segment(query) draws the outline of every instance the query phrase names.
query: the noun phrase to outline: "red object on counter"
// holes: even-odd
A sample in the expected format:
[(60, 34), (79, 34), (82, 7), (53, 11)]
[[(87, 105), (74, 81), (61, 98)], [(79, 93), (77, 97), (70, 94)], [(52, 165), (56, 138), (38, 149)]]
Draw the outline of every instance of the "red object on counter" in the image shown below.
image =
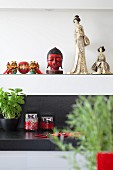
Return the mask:
[(113, 170), (113, 152), (101, 152), (97, 154), (97, 170)]
[(44, 135), (40, 136), (40, 138), (48, 138), (48, 136), (47, 135)]
[(50, 134), (54, 137), (55, 136), (59, 137), (64, 136), (64, 138), (70, 137), (70, 133), (68, 132), (64, 133), (66, 132), (59, 132), (58, 134), (56, 133)]
[(40, 128), (43, 130), (53, 130), (54, 126), (54, 121), (53, 116), (43, 116), (41, 117)]
[(25, 118), (24, 129), (28, 131), (36, 131), (38, 128), (38, 119), (37, 114), (26, 114)]
[(41, 137), (43, 135), (41, 134), (36, 134), (33, 136), (37, 137)]
[(36, 137), (43, 138), (48, 138), (48, 135), (38, 134), (33, 135)]
[(40, 124), (40, 128), (43, 129), (53, 129), (54, 127), (54, 123), (52, 122), (41, 122)]
[(38, 123), (37, 122), (33, 122), (33, 123), (29, 121), (30, 122), (25, 122), (25, 130), (29, 130), (33, 131), (38, 129)]

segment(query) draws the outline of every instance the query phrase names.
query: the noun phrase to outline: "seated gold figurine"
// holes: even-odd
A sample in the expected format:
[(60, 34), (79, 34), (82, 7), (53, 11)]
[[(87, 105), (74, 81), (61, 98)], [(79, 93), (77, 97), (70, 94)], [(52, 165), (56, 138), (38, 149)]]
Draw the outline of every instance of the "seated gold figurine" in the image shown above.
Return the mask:
[(11, 61), (11, 63), (8, 62), (7, 65), (7, 70), (2, 74), (16, 74), (17, 72), (18, 67), (16, 61)]
[(29, 65), (30, 73), (33, 74), (44, 74), (40, 71), (38, 62), (32, 61), (31, 61)]
[(96, 71), (91, 74), (111, 74), (110, 70), (110, 66), (109, 65), (106, 61), (106, 58), (104, 54), (103, 53), (105, 50), (104, 46), (103, 46), (98, 49), (99, 55), (96, 62), (93, 64), (92, 69), (92, 70)]

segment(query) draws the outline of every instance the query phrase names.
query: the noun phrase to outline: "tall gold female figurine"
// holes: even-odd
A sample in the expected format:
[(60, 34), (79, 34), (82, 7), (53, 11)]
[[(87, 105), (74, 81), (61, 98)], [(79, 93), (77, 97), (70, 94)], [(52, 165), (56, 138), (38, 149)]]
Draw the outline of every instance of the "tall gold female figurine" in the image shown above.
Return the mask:
[(80, 22), (81, 20), (77, 14), (74, 18), (73, 22), (75, 23), (75, 37), (76, 51), (76, 55), (75, 60), (74, 67), (70, 73), (68, 74), (88, 74), (87, 65), (86, 67), (85, 51), (85, 47), (89, 45), (90, 43), (90, 42), (89, 38), (85, 35), (84, 30), (82, 25), (80, 25)]
[(103, 53), (105, 50), (104, 46), (100, 47), (98, 50), (99, 54), (96, 62), (93, 64), (92, 69), (92, 70), (96, 71), (92, 73), (94, 74), (112, 74), (110, 71), (110, 67), (108, 63), (106, 62), (106, 58), (104, 54)]

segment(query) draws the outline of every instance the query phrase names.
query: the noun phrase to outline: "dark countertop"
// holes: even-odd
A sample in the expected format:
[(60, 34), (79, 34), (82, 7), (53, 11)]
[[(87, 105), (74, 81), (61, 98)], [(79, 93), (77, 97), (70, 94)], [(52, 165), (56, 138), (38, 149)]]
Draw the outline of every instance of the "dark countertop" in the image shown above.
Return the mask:
[(0, 150), (5, 150), (9, 151), (12, 150), (27, 151), (25, 150), (30, 151), (50, 151), (55, 150), (56, 146), (51, 142), (49, 138), (43, 138), (35, 137), (35, 134), (37, 134), (37, 132), (25, 132), (24, 130), (20, 130), (12, 132), (6, 132), (0, 129)]
[[(23, 105), (22, 115), (19, 127), (18, 126), (19, 130), (14, 132), (7, 132), (3, 131), (0, 127), (0, 150), (6, 150), (13, 151), (11, 150), (28, 151), (53, 151), (58, 150), (56, 146), (50, 139), (45, 138), (38, 138), (34, 136), (37, 133), (35, 132), (26, 132), (22, 129), (24, 129), (24, 126), (25, 114), (29, 113), (33, 113), (38, 114), (38, 117), (41, 117), (41, 115), (48, 113), (53, 115), (55, 119), (55, 127), (57, 127), (59, 129), (64, 129), (62, 128), (66, 126), (65, 122), (67, 118), (66, 114), (67, 115), (72, 110), (72, 106), (75, 102), (75, 99), (78, 97), (74, 95), (27, 95), (25, 99), (25, 105)], [(69, 139), (65, 139), (66, 142)], [(0, 126), (1, 128), (1, 123)]]
[[(26, 132), (22, 129), (21, 129), (17, 131), (8, 132), (4, 131), (1, 128), (0, 130), (0, 151), (58, 151), (58, 149), (56, 145), (48, 138), (46, 138), (34, 137), (40, 132), (36, 133), (38, 132)], [(69, 139), (64, 140), (68, 142), (71, 142), (75, 147), (77, 141), (75, 140)], [(43, 133), (44, 135), (48, 133), (49, 132), (45, 132)]]

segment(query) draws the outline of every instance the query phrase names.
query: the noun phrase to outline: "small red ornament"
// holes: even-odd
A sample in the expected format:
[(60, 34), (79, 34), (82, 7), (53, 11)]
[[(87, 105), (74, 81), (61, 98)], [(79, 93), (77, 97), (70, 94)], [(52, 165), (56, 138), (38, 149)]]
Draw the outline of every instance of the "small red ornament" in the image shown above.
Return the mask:
[(10, 64), (8, 61), (7, 66), (7, 70), (2, 74), (16, 74), (17, 72), (18, 67), (17, 66), (17, 62), (16, 61), (12, 61)]
[(31, 74), (44, 74), (40, 71), (38, 62), (34, 61), (31, 61), (29, 65), (29, 70)]
[(18, 71), (23, 74), (27, 74), (28, 73), (30, 69), (29, 68), (29, 63), (25, 61), (23, 61), (19, 63), (18, 66)]

